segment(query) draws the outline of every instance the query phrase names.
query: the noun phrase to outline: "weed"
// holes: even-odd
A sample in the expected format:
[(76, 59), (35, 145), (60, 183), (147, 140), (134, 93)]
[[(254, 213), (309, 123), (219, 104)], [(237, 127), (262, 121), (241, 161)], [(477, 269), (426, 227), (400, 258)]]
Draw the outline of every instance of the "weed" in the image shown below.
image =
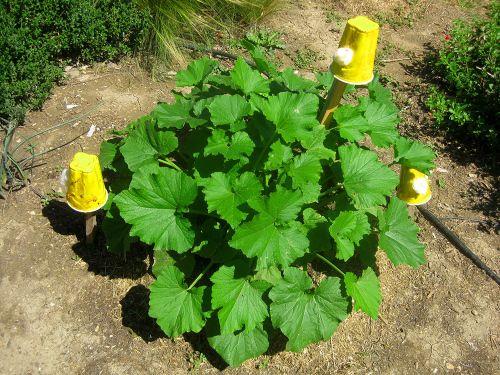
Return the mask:
[(189, 359), (193, 366), (190, 372), (195, 373), (199, 370), (201, 366), (205, 363), (207, 359), (204, 353), (194, 353)]
[(442, 189), (446, 188), (446, 181), (443, 179), (441, 178), (437, 180), (437, 186)]
[(295, 66), (300, 69), (310, 69), (314, 64), (320, 57), (319, 53), (306, 47), (304, 48), (296, 51), (296, 54), (293, 60)]
[(260, 362), (257, 366), (257, 369), (262, 370), (267, 369), (269, 365), (269, 358), (266, 358)]
[(268, 29), (261, 29), (254, 32), (248, 32), (245, 36), (244, 40), (249, 42), (257, 46), (261, 47), (267, 51), (272, 51), (276, 49), (284, 49), (285, 45), (281, 40), (282, 33)]

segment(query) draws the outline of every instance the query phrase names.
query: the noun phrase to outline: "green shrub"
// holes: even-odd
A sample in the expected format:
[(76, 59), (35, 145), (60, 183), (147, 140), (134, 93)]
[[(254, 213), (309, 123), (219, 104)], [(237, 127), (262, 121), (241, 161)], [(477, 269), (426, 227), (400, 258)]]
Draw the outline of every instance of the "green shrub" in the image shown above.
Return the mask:
[(460, 20), (456, 20), (450, 34), (445, 36), (445, 41), (432, 62), (434, 72), (440, 81), (439, 87), (432, 87), (427, 103), (428, 107), (432, 110), (436, 123), (448, 131), (480, 141), (486, 141), (493, 146), (498, 138), (498, 109), (500, 105), (500, 87), (498, 83), (500, 68), (498, 61), (500, 38), (500, 3), (493, 3), (488, 19), (476, 20), (472, 23), (468, 24)]
[(68, 0), (0, 0), (0, 21), (2, 25), (0, 32), (0, 117), (21, 121), (27, 109), (39, 108), (49, 95), (54, 84), (62, 79), (62, 65), (70, 61), (87, 63), (106, 60), (111, 60), (132, 52), (140, 46), (148, 20), (148, 13), (139, 9), (132, 0), (103, 0), (99, 1), (85, 0), (78, 1)]

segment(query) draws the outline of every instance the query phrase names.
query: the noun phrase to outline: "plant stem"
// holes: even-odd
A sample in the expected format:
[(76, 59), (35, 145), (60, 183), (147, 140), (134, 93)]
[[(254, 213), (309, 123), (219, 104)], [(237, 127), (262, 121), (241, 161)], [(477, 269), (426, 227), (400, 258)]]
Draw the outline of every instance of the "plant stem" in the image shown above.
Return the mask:
[(187, 290), (191, 290), (204, 275), (211, 267), (214, 264), (212, 260), (202, 271), (196, 278), (189, 286)]
[(217, 219), (221, 219), (219, 216), (202, 211), (198, 210), (190, 210), (188, 211), (183, 213), (187, 214), (191, 214), (205, 216)]
[(345, 273), (341, 270), (325, 257), (320, 254), (317, 253), (316, 256), (331, 267), (343, 276), (345, 276)]
[(182, 169), (175, 164), (175, 163), (168, 159), (158, 159), (159, 162), (167, 165), (175, 169), (180, 172), (182, 172)]
[(321, 193), (320, 193), (319, 197), (322, 197), (332, 192), (336, 192), (342, 189), (342, 186), (337, 186), (339, 185), (335, 186), (334, 186)]
[(257, 169), (260, 164), (262, 158), (267, 150), (273, 142), (275, 140), (277, 133), (276, 129), (275, 131), (266, 144), (258, 156), (254, 166), (254, 170), (258, 170)]

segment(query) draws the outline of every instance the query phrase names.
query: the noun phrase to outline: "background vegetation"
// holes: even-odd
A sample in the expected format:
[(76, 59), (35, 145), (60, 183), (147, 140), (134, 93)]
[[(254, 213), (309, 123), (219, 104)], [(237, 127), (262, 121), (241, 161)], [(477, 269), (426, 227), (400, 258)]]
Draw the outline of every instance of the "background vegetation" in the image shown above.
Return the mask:
[(0, 33), (0, 116), (8, 120), (22, 121), (27, 110), (40, 107), (49, 95), (54, 84), (62, 79), (64, 65), (70, 62), (92, 63), (96, 61), (113, 60), (138, 48), (142, 42), (144, 32), (147, 28), (148, 10), (141, 10), (132, 0), (78, 0), (0, 0), (0, 22), (2, 26)]
[(499, 128), (500, 88), (498, 81), (500, 74), (500, 67), (498, 63), (500, 39), (500, 2), (492, 2), (488, 19), (478, 19), (471, 23), (467, 23), (457, 19), (449, 35), (444, 35), (445, 40), (441, 48), (431, 59), (433, 73), (439, 78), (439, 86), (433, 87), (426, 103), (432, 111), (437, 124), (452, 133), (461, 136), (494, 146), (498, 139)]
[(27, 110), (40, 108), (49, 95), (54, 84), (62, 80), (64, 64), (73, 63), (89, 63), (112, 60), (144, 48), (148, 55), (164, 61), (182, 61), (183, 56), (180, 44), (187, 42), (198, 42), (209, 43), (215, 35), (232, 31), (258, 19), (274, 9), (283, 0), (195, 0), (191, 1), (179, 0), (79, 0), (0, 0), (0, 21), (3, 26), (0, 32), (0, 116), (6, 120), (22, 121)]

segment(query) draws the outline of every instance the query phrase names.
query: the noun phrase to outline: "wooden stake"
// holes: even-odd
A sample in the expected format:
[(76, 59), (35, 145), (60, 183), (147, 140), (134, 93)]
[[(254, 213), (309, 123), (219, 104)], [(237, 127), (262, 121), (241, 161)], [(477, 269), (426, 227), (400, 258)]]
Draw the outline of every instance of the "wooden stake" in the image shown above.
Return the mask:
[(86, 244), (88, 245), (93, 244), (96, 232), (97, 226), (96, 216), (95, 212), (90, 212), (92, 213), (86, 213), (85, 216), (85, 226)]
[(319, 119), (320, 123), (326, 127), (328, 127), (332, 120), (333, 113), (338, 106), (345, 90), (347, 83), (341, 81), (335, 78), (333, 83), (330, 89), (324, 106), (321, 112)]

